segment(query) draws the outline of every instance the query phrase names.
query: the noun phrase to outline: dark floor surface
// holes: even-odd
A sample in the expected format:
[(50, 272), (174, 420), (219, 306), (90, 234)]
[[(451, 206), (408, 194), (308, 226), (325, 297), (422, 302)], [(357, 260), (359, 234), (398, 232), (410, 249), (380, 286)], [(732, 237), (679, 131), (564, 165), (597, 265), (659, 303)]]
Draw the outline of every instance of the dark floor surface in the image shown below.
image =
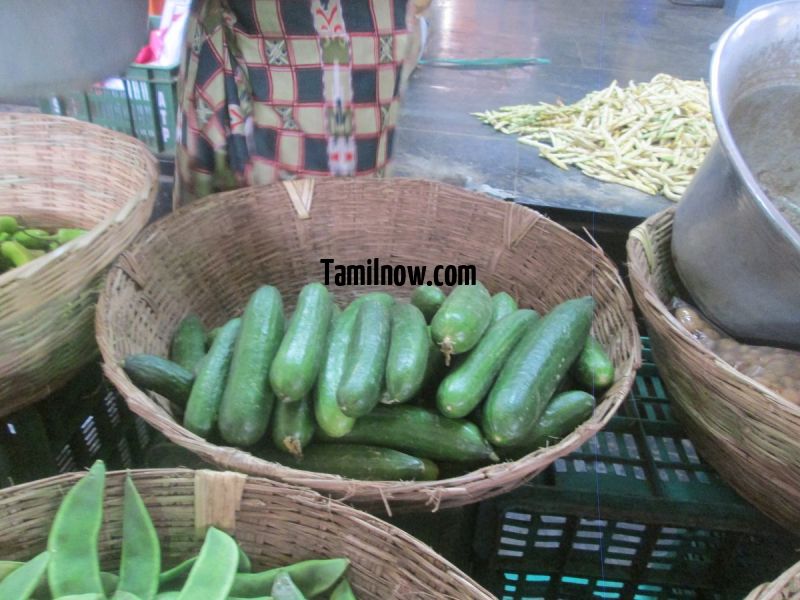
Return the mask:
[(661, 196), (649, 196), (626, 187), (598, 182), (574, 169), (566, 173), (538, 156), (538, 150), (518, 143), (514, 137), (498, 133), (469, 114), (512, 104), (578, 100), (589, 92), (607, 87), (615, 78), (620, 83), (648, 81), (659, 72), (686, 79), (707, 78), (711, 46), (734, 20), (724, 10), (673, 5), (669, 0), (434, 0), (429, 15), (430, 35), (425, 58), (541, 57), (551, 60), (551, 64), (518, 68), (467, 70), (421, 65), (412, 77), (397, 130), (394, 175), (434, 178), (472, 187), (491, 186), (501, 196), (540, 205), (639, 217), (647, 216), (672, 203)]

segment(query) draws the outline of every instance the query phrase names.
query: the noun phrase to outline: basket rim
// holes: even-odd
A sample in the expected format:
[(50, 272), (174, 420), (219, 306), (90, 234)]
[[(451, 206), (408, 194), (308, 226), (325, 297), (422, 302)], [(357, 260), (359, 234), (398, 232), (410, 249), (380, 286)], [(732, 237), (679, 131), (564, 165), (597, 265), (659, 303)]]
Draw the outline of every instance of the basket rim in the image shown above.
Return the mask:
[[(677, 209), (673, 206), (652, 215), (632, 230), (627, 242), (628, 265), (632, 287), (637, 283), (641, 285), (643, 294), (648, 298), (652, 296), (656, 301), (651, 303), (656, 311), (670, 326), (671, 331), (676, 334), (699, 356), (713, 363), (725, 376), (747, 386), (755, 392), (766, 398), (773, 404), (782, 410), (794, 415), (800, 417), (800, 407), (758, 381), (740, 372), (694, 338), (678, 321), (667, 308), (666, 304), (656, 294), (651, 282), (649, 264), (640, 265), (634, 256), (634, 250), (641, 248), (646, 257), (645, 246), (638, 236), (643, 234), (649, 237), (655, 222), (672, 216)], [(670, 222), (670, 240), (672, 226)]]
[(147, 201), (155, 188), (157, 193), (159, 173), (157, 159), (143, 142), (131, 136), (95, 124), (64, 116), (29, 113), (8, 112), (0, 114), (0, 122), (27, 119), (57, 123), (61, 122), (86, 130), (86, 135), (100, 134), (104, 137), (114, 138), (136, 150), (142, 157), (150, 174), (151, 184), (149, 189), (141, 194), (132, 195), (121, 208), (112, 213), (84, 234), (20, 267), (13, 268), (0, 275), (0, 287), (8, 288), (15, 282), (33, 277), (56, 261), (72, 260), (104, 235), (112, 224), (125, 219), (132, 210), (141, 203)]
[[(224, 468), (262, 477), (277, 478), (291, 485), (300, 485), (328, 493), (345, 492), (336, 499), (364, 504), (381, 503), (391, 517), (393, 506), (400, 511), (415, 503), (398, 494), (413, 494), (435, 513), (442, 502), (449, 506), (468, 504), (496, 494), (478, 494), (476, 498), (448, 504), (448, 497), (467, 493), (472, 485), (501, 474), (522, 484), (557, 459), (569, 454), (605, 427), (629, 393), (641, 362), (641, 341), (636, 326), (632, 300), (614, 263), (597, 247), (590, 244), (560, 225), (528, 206), (518, 205), (537, 214), (546, 225), (573, 237), (597, 254), (597, 266), (612, 270), (625, 302), (620, 308), (626, 323), (634, 333), (628, 357), (618, 366), (614, 384), (597, 402), (592, 416), (555, 444), (541, 448), (517, 460), (500, 462), (482, 467), (466, 474), (430, 482), (366, 481), (296, 469), (256, 457), (245, 450), (211, 443), (187, 430), (147, 393), (134, 385), (115, 360), (114, 352), (109, 342), (105, 318), (114, 286), (114, 276), (117, 270), (122, 270), (130, 252), (160, 230), (167, 229), (186, 214), (203, 211), (205, 207), (240, 194), (282, 187), (282, 182), (213, 194), (186, 205), (145, 228), (126, 250), (112, 264), (99, 295), (95, 319), (97, 341), (102, 355), (104, 373), (124, 398), (130, 409), (173, 442), (189, 450), (204, 460)], [(380, 182), (394, 181), (401, 185), (422, 184), (436, 189), (447, 188), (491, 202), (499, 201), (450, 184), (418, 178), (390, 178), (379, 180), (337, 177), (316, 180), (317, 185), (345, 185), (354, 181), (364, 185), (376, 185)], [(257, 473), (247, 466), (247, 462), (262, 469)], [(361, 491), (370, 496), (369, 500), (360, 497)]]

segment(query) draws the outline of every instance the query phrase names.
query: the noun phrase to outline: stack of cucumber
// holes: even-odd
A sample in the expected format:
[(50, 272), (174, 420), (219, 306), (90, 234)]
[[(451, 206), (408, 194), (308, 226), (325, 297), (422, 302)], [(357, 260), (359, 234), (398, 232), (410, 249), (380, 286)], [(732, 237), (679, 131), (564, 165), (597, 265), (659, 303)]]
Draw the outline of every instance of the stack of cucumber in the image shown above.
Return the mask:
[(24, 228), (15, 217), (0, 214), (0, 273), (23, 265), (86, 233), (86, 230), (77, 228), (61, 228), (51, 233), (42, 229)]
[(333, 600), (357, 600), (345, 576), (350, 564), (347, 558), (308, 560), (261, 572), (253, 572), (250, 558), (231, 536), (215, 528), (209, 528), (200, 553), (170, 569), (162, 571), (160, 543), (150, 515), (130, 477), (126, 478), (124, 490), (120, 574), (101, 572), (98, 543), (102, 525), (105, 484), (105, 465), (98, 460), (86, 475), (67, 492), (58, 510), (48, 536), (47, 550), (26, 562), (0, 561), (0, 600), (234, 600), (245, 598), (264, 600), (300, 600), (324, 597)]
[(448, 296), (438, 287), (421, 286), (406, 303), (382, 292), (366, 293), (340, 311), (325, 286), (314, 282), (301, 289), (292, 318), (285, 323), (282, 297), (276, 288), (265, 285), (253, 293), (242, 315), (207, 334), (199, 318), (191, 315), (182, 320), (172, 342), (170, 360), (146, 354), (128, 355), (123, 366), (135, 385), (163, 395), (181, 412), (185, 428), (208, 440), (247, 448), (260, 457), (300, 469), (368, 480), (434, 480), (506, 458), (515, 459), (563, 437), (588, 418), (594, 407), (594, 392), (608, 387), (614, 379), (614, 366), (600, 344), (589, 335), (595, 302), (589, 297), (567, 300), (542, 317), (534, 310), (518, 307), (516, 301), (504, 291), (492, 297), (482, 284), (458, 286)]

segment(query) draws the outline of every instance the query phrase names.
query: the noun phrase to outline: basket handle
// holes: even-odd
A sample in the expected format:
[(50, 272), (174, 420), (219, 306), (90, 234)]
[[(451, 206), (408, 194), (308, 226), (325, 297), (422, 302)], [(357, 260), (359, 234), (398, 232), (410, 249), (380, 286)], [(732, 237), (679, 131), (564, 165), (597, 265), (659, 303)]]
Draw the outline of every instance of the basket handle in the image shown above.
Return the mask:
[(236, 515), (240, 507), (245, 484), (247, 477), (240, 473), (205, 470), (197, 470), (194, 481), (195, 501), (195, 531), (197, 536), (202, 538), (209, 527), (215, 527), (229, 533), (234, 533), (236, 522)]
[(282, 182), (287, 192), (299, 219), (303, 220), (310, 219), (310, 211), (313, 199), (314, 189), (314, 179), (287, 180)]

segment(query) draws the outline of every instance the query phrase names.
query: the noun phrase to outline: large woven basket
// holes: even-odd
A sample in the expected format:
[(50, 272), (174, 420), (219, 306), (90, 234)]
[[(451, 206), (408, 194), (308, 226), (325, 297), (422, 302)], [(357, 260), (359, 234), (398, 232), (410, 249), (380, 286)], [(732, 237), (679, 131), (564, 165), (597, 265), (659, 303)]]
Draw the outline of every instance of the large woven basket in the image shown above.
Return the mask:
[(676, 405), (677, 413), (700, 452), (740, 494), (777, 522), (795, 532), (800, 532), (800, 408), (754, 380), (740, 373), (695, 340), (670, 313), (667, 306), (680, 285), (671, 260), (671, 233), (674, 209), (669, 209), (651, 217), (632, 231), (627, 245), (630, 277), (636, 301), (646, 320), (657, 365)]
[(796, 600), (800, 599), (800, 562), (798, 562), (774, 580), (763, 584), (754, 589), (744, 600)]
[[(317, 182), (310, 203), (312, 182), (244, 189), (217, 195), (184, 208), (149, 227), (112, 267), (99, 301), (96, 326), (106, 374), (127, 400), (132, 410), (177, 444), (222, 467), (302, 485), (369, 508), (432, 510), (470, 503), (511, 490), (543, 470), (557, 458), (571, 452), (603, 427), (629, 391), (641, 353), (630, 299), (613, 264), (600, 251), (532, 210), (441, 184), (416, 180), (328, 179)], [(244, 451), (213, 445), (184, 429), (157, 401), (133, 385), (118, 364), (128, 354), (140, 351), (164, 355), (179, 321), (189, 312), (198, 313), (209, 327), (219, 325), (241, 310), (256, 287), (267, 282), (280, 288), (290, 310), (302, 285), (324, 279), (320, 259), (331, 257), (339, 264), (364, 264), (367, 258), (379, 257), (382, 264), (426, 265), (430, 273), (437, 264), (476, 264), (478, 277), (492, 291), (505, 290), (542, 313), (564, 299), (591, 293), (597, 302), (593, 332), (609, 349), (617, 368), (617, 380), (597, 405), (593, 417), (559, 443), (517, 461), (490, 466), (459, 477), (432, 482), (361, 482), (295, 470), (259, 459)], [(346, 301), (370, 288), (330, 288), (339, 301)], [(412, 286), (388, 289), (402, 298), (411, 295)]]
[[(401, 530), (376, 518), (313, 492), (262, 479), (229, 472), (197, 471), (185, 469), (131, 471), (133, 480), (147, 507), (158, 533), (162, 548), (162, 566), (170, 567), (198, 552), (207, 527), (212, 525), (232, 534), (252, 560), (254, 569), (262, 570), (309, 559), (347, 557), (351, 562), (348, 576), (360, 600), (418, 599), (490, 600), (494, 597), (431, 549)], [(82, 475), (72, 473), (0, 490), (0, 560), (28, 560), (45, 549), (48, 532), (63, 496)], [(125, 472), (111, 472), (107, 476), (103, 527), (100, 540), (101, 568), (118, 572), (122, 533), (121, 510)]]
[(93, 325), (94, 307), (101, 276), (110, 263), (147, 223), (157, 191), (158, 173), (156, 161), (144, 145), (133, 138), (93, 125), (70, 119), (40, 115), (0, 113), (0, 214), (21, 217), (26, 225), (39, 228), (62, 227), (80, 227), (90, 229), (89, 233), (26, 265), (0, 275), (0, 417), (40, 399), (59, 387), (96, 355)]

